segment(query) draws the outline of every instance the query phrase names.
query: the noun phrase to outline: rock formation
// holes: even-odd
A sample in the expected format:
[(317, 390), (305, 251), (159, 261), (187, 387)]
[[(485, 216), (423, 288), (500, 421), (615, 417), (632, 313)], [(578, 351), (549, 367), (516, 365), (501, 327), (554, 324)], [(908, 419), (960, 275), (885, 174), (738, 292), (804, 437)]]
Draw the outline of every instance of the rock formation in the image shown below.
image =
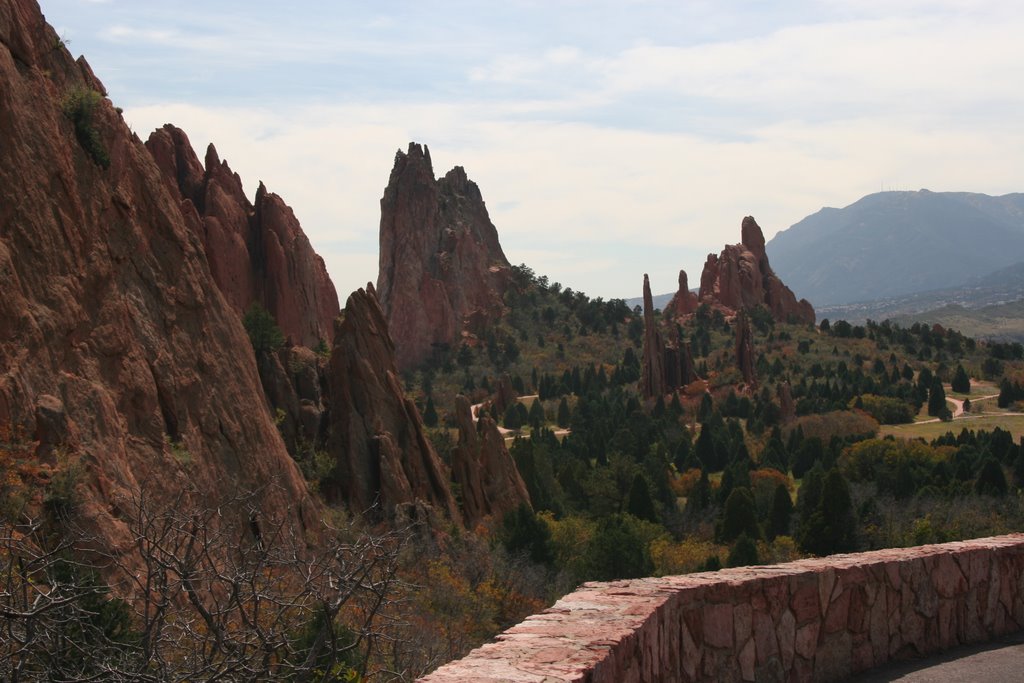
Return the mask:
[(530, 504), (529, 494), (512, 457), (496, 424), (490, 417), (482, 416), (474, 423), (469, 402), (464, 396), (460, 395), (456, 397), (455, 414), (459, 432), (459, 441), (452, 453), (453, 478), (461, 487), (466, 526), (471, 529), (488, 517), (500, 517), (523, 504)]
[(253, 204), (245, 196), (239, 176), (221, 159), (212, 143), (207, 148), (204, 170), (185, 133), (170, 123), (151, 134), (146, 144), (163, 173), (168, 187), (181, 198), (180, 207), (188, 225), (202, 241), (212, 275), (227, 300), (237, 312), (243, 313), (256, 301), (270, 312), (291, 342), (313, 348), (322, 341), (329, 346), (334, 320), (339, 311), (338, 297), (321, 258), (314, 251), (290, 207), (260, 184)]
[(763, 305), (770, 311), (776, 320), (812, 324), (816, 320), (813, 308), (805, 298), (798, 301), (790, 289), (783, 284), (770, 267), (765, 250), (765, 241), (761, 229), (753, 218), (748, 216), (743, 219), (741, 232), (742, 240), (740, 244), (726, 246), (720, 255), (709, 254), (701, 276), (698, 300), (724, 309), (729, 314)]
[(695, 312), (698, 306), (698, 298), (696, 294), (690, 291), (688, 284), (688, 277), (684, 269), (679, 271), (679, 287), (677, 292), (665, 307), (663, 313), (667, 319), (689, 315)]
[(394, 348), (385, 318), (372, 286), (350, 294), (343, 314), (336, 322), (335, 341), (327, 368), (328, 411), (326, 447), (337, 463), (339, 493), (355, 512), (364, 512), (377, 505), (385, 516), (391, 516), (395, 507), (418, 499), (430, 504), (454, 520), (460, 520), (460, 515), (449, 485), (449, 473), (427, 438), (421, 417), (413, 401), (405, 396), (399, 381)]
[(123, 519), (125, 503), (146, 487), (155, 497), (185, 490), (182, 505), (204, 506), (219, 501), (229, 488), (262, 488), (258, 504), (269, 514), (288, 517), (297, 530), (316, 521), (316, 507), (267, 410), (253, 409), (262, 393), (249, 342), (239, 318), (213, 279), (203, 244), (181, 210), (181, 196), (171, 194), (154, 158), (120, 117), (84, 59), (74, 60), (32, 0), (0, 3), (0, 290), (0, 428), (37, 436), (46, 448), (60, 448), (81, 470), (74, 496), (78, 519), (103, 548), (118, 548), (130, 542)]
[(740, 311), (736, 318), (736, 332), (735, 353), (739, 370), (747, 389), (752, 390), (757, 386), (754, 366), (753, 335), (746, 312)]
[(399, 151), (381, 202), (380, 253), (377, 292), (395, 344), (398, 368), (403, 370), (416, 366), (429, 358), (434, 348), (446, 348), (457, 344), (470, 322), (477, 327), (499, 318), (504, 309), (502, 299), (509, 282), (511, 270), (498, 241), (497, 231), (490, 220), (480, 192), (461, 167), (456, 167), (439, 180), (435, 179), (428, 148), (411, 142), (407, 154)]
[(666, 386), (663, 362), (665, 346), (654, 315), (653, 300), (648, 276), (645, 272), (643, 283), (643, 314), (644, 326), (642, 372), (639, 385), (641, 393), (645, 398), (655, 398), (666, 394)]
[[(653, 301), (648, 277), (645, 273), (643, 286), (644, 314), (644, 327), (642, 369), (640, 381), (640, 390), (645, 399), (653, 399), (683, 387), (697, 379), (696, 373), (688, 342), (680, 340), (675, 323), (669, 323), (663, 333), (654, 317)], [(685, 273), (681, 273), (681, 283), (685, 282)]]

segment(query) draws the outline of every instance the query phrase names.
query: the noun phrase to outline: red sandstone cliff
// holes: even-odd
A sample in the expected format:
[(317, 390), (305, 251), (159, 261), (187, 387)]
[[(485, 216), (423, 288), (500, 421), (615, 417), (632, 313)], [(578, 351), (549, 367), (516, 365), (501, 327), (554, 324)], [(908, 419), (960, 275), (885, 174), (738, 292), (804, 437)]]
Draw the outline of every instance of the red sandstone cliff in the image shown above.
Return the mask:
[(477, 185), (469, 180), (461, 167), (455, 167), (439, 180), (435, 179), (428, 148), (411, 142), (407, 153), (398, 152), (381, 204), (379, 271), (376, 290), (395, 344), (398, 369), (414, 367), (427, 359), (435, 346), (445, 347), (457, 344), (470, 319), (487, 321), (499, 318), (503, 311), (502, 297), (509, 283), (510, 266), (504, 255)]
[(294, 343), (314, 348), (321, 340), (330, 345), (334, 319), (339, 312), (338, 297), (321, 258), (315, 253), (292, 211), (278, 195), (268, 192), (261, 182), (253, 204), (245, 196), (240, 179), (218, 155), (212, 143), (207, 149), (204, 170), (184, 132), (168, 124), (151, 134), (146, 144), (162, 171), (169, 188), (181, 197), (180, 206), (187, 224), (202, 241), (214, 280), (234, 309), (241, 314), (254, 302), (258, 302), (274, 316), (285, 335)]
[(813, 308), (806, 299), (796, 300), (795, 296), (772, 271), (767, 258), (763, 233), (753, 217), (748, 216), (743, 219), (741, 231), (742, 239), (740, 244), (726, 246), (719, 255), (709, 254), (701, 276), (699, 301), (724, 308), (730, 313), (763, 305), (770, 311), (776, 320), (812, 323), (816, 320)]
[(220, 499), (232, 487), (264, 487), (259, 503), (269, 512), (286, 514), (298, 525), (315, 520), (315, 506), (267, 410), (257, 409), (262, 393), (251, 348), (238, 316), (217, 285), (196, 228), (181, 210), (182, 197), (171, 193), (155, 159), (121, 119), (83, 59), (73, 60), (32, 0), (0, 1), (0, 295), (0, 425), (42, 436), (48, 449), (65, 449), (82, 467), (76, 494), (80, 520), (109, 549), (125, 543), (124, 501), (146, 487), (157, 496), (186, 488), (185, 504), (205, 505)]
[(460, 394), (456, 397), (455, 414), (459, 432), (459, 441), (452, 454), (453, 479), (460, 484), (467, 527), (472, 529), (487, 517), (499, 518), (523, 504), (530, 504), (529, 494), (514, 461), (494, 420), (484, 415), (474, 422), (469, 401)]
[(395, 362), (395, 351), (383, 313), (372, 287), (350, 294), (343, 315), (336, 321), (335, 342), (327, 368), (328, 411), (326, 448), (338, 464), (340, 493), (355, 512), (363, 512), (378, 504), (385, 516), (391, 516), (395, 506), (418, 500), (431, 504), (453, 520), (460, 520), (460, 514), (450, 488), (450, 474), (426, 437), (423, 422), (413, 401), (404, 396)]

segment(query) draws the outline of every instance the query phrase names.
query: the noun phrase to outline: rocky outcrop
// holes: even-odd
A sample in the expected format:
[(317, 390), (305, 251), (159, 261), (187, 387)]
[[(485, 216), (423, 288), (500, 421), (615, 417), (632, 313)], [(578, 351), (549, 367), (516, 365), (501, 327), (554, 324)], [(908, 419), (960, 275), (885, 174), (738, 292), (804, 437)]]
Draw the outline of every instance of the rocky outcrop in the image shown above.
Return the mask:
[(376, 289), (395, 343), (397, 366), (403, 370), (416, 366), (429, 358), (435, 348), (447, 348), (455, 345), (470, 326), (477, 330), (500, 317), (504, 310), (502, 298), (510, 280), (511, 268), (504, 255), (477, 185), (468, 179), (462, 167), (455, 167), (439, 180), (435, 179), (429, 152), (426, 146), (410, 143), (408, 153), (398, 152), (381, 204), (379, 272)]
[(494, 420), (484, 415), (474, 422), (468, 398), (460, 395), (456, 397), (455, 416), (459, 432), (459, 441), (452, 454), (453, 479), (460, 485), (466, 524), (471, 530), (488, 517), (500, 518), (523, 504), (530, 505), (529, 494), (514, 461)]
[(0, 427), (36, 436), (46, 448), (61, 449), (80, 471), (74, 502), (79, 521), (103, 548), (128, 547), (124, 504), (145, 488), (156, 498), (184, 491), (180, 505), (207, 506), (236, 490), (262, 488), (258, 503), (269, 516), (287, 517), (297, 531), (315, 522), (317, 509), (267, 410), (259, 409), (262, 393), (250, 344), (239, 318), (212, 277), (204, 245), (181, 207), (181, 194), (172, 194), (154, 158), (119, 116), (83, 59), (74, 60), (31, 0), (9, 0), (0, 4), (0, 287)]
[(776, 320), (784, 322), (812, 323), (816, 320), (813, 308), (805, 298), (797, 301), (794, 294), (773, 272), (768, 262), (763, 234), (753, 217), (747, 216), (742, 221), (742, 240), (740, 244), (726, 246), (719, 255), (709, 254), (702, 273), (698, 300), (723, 309), (729, 314), (763, 305), (770, 311)]
[(199, 161), (185, 133), (170, 123), (150, 135), (146, 145), (163, 172), (167, 186), (180, 198), (180, 207), (187, 224), (202, 241), (212, 275), (225, 297), (237, 312), (244, 313), (254, 301), (270, 311), (290, 342), (314, 348), (322, 341), (329, 346), (334, 320), (339, 311), (338, 297), (321, 257), (316, 254), (292, 211), (277, 194), (270, 193), (261, 182), (253, 203), (246, 198), (239, 176), (221, 159), (212, 143), (207, 148), (204, 167)]
[(748, 317), (742, 310), (736, 317), (736, 331), (735, 354), (743, 382), (748, 390), (754, 390), (757, 385), (754, 365), (753, 336)]
[(383, 312), (371, 285), (349, 295), (343, 315), (336, 321), (335, 342), (326, 371), (329, 403), (326, 428), (326, 448), (337, 464), (336, 496), (343, 498), (354, 512), (370, 511), (375, 505), (385, 517), (392, 517), (395, 507), (418, 500), (431, 505), (453, 520), (461, 519), (449, 482), (449, 473), (427, 438), (421, 417), (413, 401), (405, 397), (399, 380), (394, 348)]
[(643, 283), (643, 318), (644, 326), (642, 368), (641, 376), (639, 385), (641, 393), (645, 398), (653, 398), (664, 395), (667, 391), (663, 361), (665, 349), (665, 345), (654, 316), (653, 300), (648, 276), (645, 272)]
[[(656, 399), (685, 386), (698, 379), (691, 353), (689, 343), (680, 339), (674, 323), (667, 324), (665, 330), (660, 329), (654, 315), (653, 303), (648, 276), (645, 273), (643, 286), (644, 314), (644, 327), (642, 369), (639, 386), (642, 396), (647, 399)], [(684, 272), (681, 276), (681, 283), (685, 281)]]
[(685, 270), (680, 270), (678, 283), (679, 285), (677, 292), (665, 307), (663, 312), (667, 319), (671, 319), (692, 314), (697, 310), (699, 304), (697, 294), (689, 290), (688, 281), (688, 277)]

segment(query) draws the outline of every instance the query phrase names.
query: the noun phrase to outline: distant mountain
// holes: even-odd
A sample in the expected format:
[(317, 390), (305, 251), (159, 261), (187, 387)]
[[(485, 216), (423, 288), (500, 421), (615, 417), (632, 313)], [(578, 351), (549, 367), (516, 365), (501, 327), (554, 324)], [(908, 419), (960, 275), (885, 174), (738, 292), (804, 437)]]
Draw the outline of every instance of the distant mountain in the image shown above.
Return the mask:
[[(652, 296), (653, 305), (655, 309), (662, 310), (671, 301), (675, 294), (674, 292), (662, 294)], [(643, 306), (643, 297), (637, 297), (633, 298), (625, 299), (625, 302), (631, 310), (637, 306)], [(695, 293), (699, 290), (691, 290)]]
[(867, 301), (825, 306), (818, 309), (819, 319), (828, 318), (832, 320), (843, 319), (856, 324), (869, 319), (878, 321), (916, 315), (924, 312), (953, 306), (962, 309), (976, 309), (1010, 303), (1024, 299), (1024, 261), (981, 277), (974, 278), (959, 286)]
[(776, 273), (800, 296), (807, 297), (819, 310), (830, 305), (873, 300), (945, 288), (1017, 263), (1024, 252), (1024, 194), (1011, 194), (998, 197), (968, 193), (938, 193), (922, 190), (915, 192), (886, 192), (869, 195), (842, 209), (824, 208), (775, 236), (766, 246)]

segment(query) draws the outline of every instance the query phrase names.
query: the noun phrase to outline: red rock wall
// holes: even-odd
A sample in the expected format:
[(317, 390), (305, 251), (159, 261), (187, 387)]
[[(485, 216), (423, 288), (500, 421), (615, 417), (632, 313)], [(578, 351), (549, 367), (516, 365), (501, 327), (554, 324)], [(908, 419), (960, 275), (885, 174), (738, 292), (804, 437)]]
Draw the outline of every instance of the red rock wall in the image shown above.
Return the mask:
[(605, 583), (587, 583), (546, 611), (530, 617), (461, 660), (449, 664), (421, 680), (427, 683), (465, 681), (518, 683), (668, 681), (833, 681), (890, 661), (933, 653), (964, 643), (980, 642), (1024, 629), (1024, 533), (986, 539), (803, 560), (782, 565), (728, 569), (718, 572)]

